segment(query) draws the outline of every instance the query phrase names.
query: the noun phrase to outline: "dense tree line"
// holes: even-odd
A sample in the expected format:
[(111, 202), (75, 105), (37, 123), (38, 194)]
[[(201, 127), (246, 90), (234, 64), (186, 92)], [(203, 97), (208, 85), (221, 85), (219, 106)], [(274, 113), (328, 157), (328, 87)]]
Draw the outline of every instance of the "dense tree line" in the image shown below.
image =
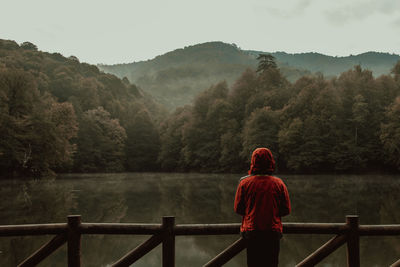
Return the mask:
[(319, 172), (353, 172), (399, 170), (400, 166), (400, 62), (394, 67), (391, 75), (383, 75), (375, 79), (370, 71), (357, 66), (333, 79), (326, 79), (320, 74), (302, 77), (294, 83), (288, 82), (270, 56), (261, 56), (257, 72), (250, 69), (244, 72), (231, 89), (224, 83), (216, 84), (198, 95), (192, 106), (177, 109), (161, 127), (161, 151), (159, 159), (164, 170), (216, 171), (233, 172), (246, 170), (251, 152), (254, 148), (262, 146), (270, 147), (277, 158), (280, 170), (306, 173)]
[(337, 77), (328, 79), (319, 74), (304, 76), (293, 83), (287, 80), (270, 55), (260, 55), (257, 70), (247, 68), (231, 87), (225, 82), (217, 83), (200, 93), (191, 104), (178, 108), (168, 115), (152, 98), (127, 80), (100, 72), (95, 66), (79, 62), (78, 58), (40, 52), (35, 45), (28, 42), (19, 45), (12, 41), (0, 40), (0, 176), (41, 176), (58, 172), (180, 171), (219, 172), (244, 172), (248, 167), (248, 160), (253, 149), (262, 146), (270, 147), (276, 157), (280, 170), (296, 172), (354, 172), (392, 170), (400, 170), (400, 62), (395, 65), (391, 74), (374, 77), (370, 71), (357, 66)]
[(157, 125), (164, 115), (163, 108), (126, 79), (119, 79), (113, 75), (100, 72), (96, 66), (82, 63), (74, 56), (68, 58), (56, 53), (51, 54), (39, 51), (34, 44), (26, 42), (19, 45), (13, 41), (0, 40), (0, 176), (41, 176), (59, 172), (73, 171), (78, 172), (111, 172), (129, 170), (135, 171), (150, 170), (157, 160), (159, 146)]

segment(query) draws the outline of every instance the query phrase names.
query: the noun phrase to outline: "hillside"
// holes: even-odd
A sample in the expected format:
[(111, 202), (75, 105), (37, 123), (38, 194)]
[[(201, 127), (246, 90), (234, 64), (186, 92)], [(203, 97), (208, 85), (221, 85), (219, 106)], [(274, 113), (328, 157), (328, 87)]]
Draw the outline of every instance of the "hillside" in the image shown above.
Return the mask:
[[(155, 127), (165, 114), (165, 110), (148, 95), (127, 80), (100, 71), (96, 66), (80, 62), (75, 56), (67, 58), (58, 53), (50, 53), (39, 51), (35, 44), (28, 42), (20, 44), (10, 40), (0, 40), (0, 131), (2, 135), (0, 142), (0, 176), (17, 175), (40, 176), (53, 171), (120, 171), (133, 168), (140, 161), (144, 167), (143, 160), (155, 161), (157, 154), (151, 147), (155, 142), (156, 136), (149, 146), (135, 147), (136, 142), (141, 141), (156, 132)], [(135, 130), (140, 129), (140, 133)]]
[[(257, 67), (257, 54), (269, 52), (240, 50), (236, 45), (219, 42), (209, 42), (178, 49), (150, 60), (125, 64), (107, 65), (98, 65), (99, 69), (116, 75), (121, 78), (126, 77), (145, 91), (155, 96), (158, 100), (171, 109), (191, 102), (195, 95), (214, 84), (224, 80), (230, 85), (238, 78), (245, 69)], [(361, 65), (362, 68), (371, 70), (375, 77), (389, 73), (398, 60), (400, 60), (400, 56), (386, 53), (371, 52), (345, 57), (335, 57), (314, 53), (290, 54), (283, 52), (270, 53), (275, 57), (283, 74), (292, 83), (305, 74), (320, 72), (327, 77), (336, 76), (356, 65)]]
[[(175, 50), (147, 61), (113, 65), (98, 65), (99, 69), (109, 73), (115, 74), (121, 78), (126, 77), (132, 82), (136, 84), (143, 90), (152, 94), (162, 103), (171, 109), (191, 102), (195, 95), (215, 84), (224, 80), (230, 85), (248, 68), (254, 68), (258, 65), (254, 56), (246, 52), (241, 50), (235, 44), (227, 44), (220, 42), (210, 42)], [(289, 80), (293, 81), (308, 73), (307, 71), (303, 71), (280, 64), (280, 67), (283, 73)]]
[[(88, 110), (102, 106), (107, 110), (115, 117), (119, 118), (122, 112), (121, 109), (125, 109), (130, 106), (144, 107), (146, 103), (154, 101), (150, 95), (142, 91), (134, 84), (125, 79), (121, 79), (111, 74), (105, 73), (99, 70), (97, 66), (85, 63), (81, 63), (75, 56), (65, 57), (58, 53), (51, 53), (40, 51), (33, 43), (25, 42), (20, 45), (11, 40), (0, 40), (0, 70), (20, 70), (32, 77), (38, 89), (42, 93), (48, 93), (59, 102), (71, 102), (74, 106), (75, 111), (78, 115)], [(157, 115), (157, 109), (162, 109), (159, 104), (152, 103), (149, 108), (153, 108), (150, 112)], [(120, 119), (125, 122), (125, 117)]]

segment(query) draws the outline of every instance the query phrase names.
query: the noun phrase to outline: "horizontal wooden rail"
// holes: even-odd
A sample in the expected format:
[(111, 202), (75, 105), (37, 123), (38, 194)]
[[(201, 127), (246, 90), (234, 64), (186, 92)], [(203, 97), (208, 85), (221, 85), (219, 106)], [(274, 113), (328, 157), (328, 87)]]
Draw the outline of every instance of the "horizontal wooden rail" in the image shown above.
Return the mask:
[(140, 224), (118, 223), (81, 223), (80, 230), (82, 234), (97, 234), (128, 235), (151, 235), (160, 233), (162, 230), (162, 224)]
[(0, 226), (0, 236), (17, 236), (38, 235), (46, 235), (61, 234), (66, 232), (67, 230), (67, 224), (65, 223), (56, 223), (52, 224), (37, 224), (15, 225), (8, 225)]
[(175, 235), (222, 235), (239, 234), (240, 230), (240, 224), (238, 223), (234, 223), (230, 224), (191, 224), (179, 225), (179, 224), (175, 226), (174, 231)]
[[(80, 223), (80, 215), (68, 216), (68, 223), (9, 225), (0, 226), (0, 237), (20, 236), (51, 235), (57, 235), (22, 262), (19, 266), (34, 266), (47, 257), (66, 242), (68, 243), (68, 266), (79, 267), (81, 254), (81, 235), (91, 235), (95, 234), (108, 235), (152, 235), (149, 239), (116, 262), (113, 266), (128, 266), (162, 243), (162, 267), (175, 267), (175, 236), (212, 235), (235, 235), (240, 233), (240, 223), (212, 224), (181, 224), (175, 225), (175, 217), (163, 217), (163, 224), (157, 224), (149, 223), (145, 224), (131, 223)], [(301, 262), (296, 266), (314, 266), (343, 244), (347, 243), (347, 258), (349, 267), (359, 267), (359, 236), (400, 236), (400, 225), (358, 225), (358, 215), (346, 216), (346, 223), (283, 223), (283, 234), (330, 234), (336, 235)], [(213, 259), (204, 266), (221, 266), (245, 248), (245, 241), (241, 238), (223, 251)], [(400, 259), (391, 266), (400, 267)]]
[[(82, 223), (79, 227), (81, 234), (132, 235), (150, 235), (160, 233), (162, 230), (161, 224), (141, 224), (119, 223)], [(55, 223), (53, 224), (37, 224), (15, 225), (6, 225), (0, 226), (0, 236), (19, 236), (42, 235), (55, 235), (67, 232), (67, 223)], [(230, 224), (179, 224), (174, 227), (175, 235), (227, 235), (239, 233), (240, 223), (232, 223)], [(283, 232), (286, 234), (341, 234), (348, 232), (348, 226), (343, 223), (283, 223)], [(360, 236), (369, 236), (400, 235), (400, 225), (359, 225), (359, 232)]]
[(358, 231), (360, 236), (373, 236), (392, 235), (400, 235), (400, 225), (360, 225)]
[(344, 223), (284, 223), (283, 226), (283, 232), (286, 234), (311, 234), (309, 233), (316, 234), (342, 234), (348, 231), (349, 227)]
[[(141, 224), (119, 223), (81, 223), (79, 229), (81, 234), (132, 235), (152, 235), (162, 232), (162, 224)], [(59, 234), (67, 232), (67, 224), (63, 223), (57, 224), (44, 224), (10, 225), (0, 226), (0, 236), (13, 236), (36, 235), (48, 235)], [(232, 223), (230, 224), (179, 224), (174, 227), (174, 231), (175, 235), (227, 235), (239, 233), (240, 223)], [(283, 230), (285, 234), (338, 234), (345, 233), (348, 229), (347, 224), (333, 223), (283, 223)], [(360, 235), (395, 235), (400, 234), (400, 225), (365, 225), (360, 227)]]
[[(175, 235), (223, 235), (238, 234), (240, 231), (240, 223), (233, 223), (231, 224), (179, 224), (175, 226)], [(283, 232), (286, 234), (341, 234), (346, 233), (349, 229), (348, 225), (344, 223), (283, 223)]]

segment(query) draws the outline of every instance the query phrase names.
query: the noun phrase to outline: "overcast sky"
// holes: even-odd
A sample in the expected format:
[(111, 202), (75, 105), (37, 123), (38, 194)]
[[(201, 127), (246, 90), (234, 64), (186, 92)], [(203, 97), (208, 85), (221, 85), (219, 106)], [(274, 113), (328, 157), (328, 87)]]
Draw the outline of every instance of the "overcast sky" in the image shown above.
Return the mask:
[(220, 41), (237, 44), (242, 49), (269, 51), (283, 51), (291, 53), (308, 52), (316, 52), (336, 56), (343, 56), (371, 51), (387, 52), (400, 54), (400, 0), (245, 0), (107, 0), (0, 0), (1, 7), (0, 18), (0, 39), (10, 39), (19, 42), (30, 41), (38, 46), (39, 50), (51, 52), (59, 52), (65, 56), (75, 55), (82, 61), (92, 63), (125, 63), (150, 59), (169, 51), (187, 46), (210, 41)]

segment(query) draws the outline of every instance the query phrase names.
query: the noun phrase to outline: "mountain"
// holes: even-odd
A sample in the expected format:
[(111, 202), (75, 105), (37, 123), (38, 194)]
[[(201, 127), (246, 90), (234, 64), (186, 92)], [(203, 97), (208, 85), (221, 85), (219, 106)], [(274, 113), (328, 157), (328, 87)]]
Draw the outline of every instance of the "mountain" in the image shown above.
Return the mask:
[(345, 57), (336, 57), (315, 53), (290, 54), (283, 52), (275, 52), (271, 53), (262, 51), (242, 50), (234, 44), (228, 44), (221, 42), (209, 42), (174, 50), (163, 55), (158, 56), (151, 60), (124, 64), (108, 65), (98, 65), (99, 69), (105, 72), (114, 74), (121, 78), (126, 77), (133, 83), (139, 86), (142, 90), (151, 94), (162, 103), (171, 109), (191, 102), (195, 95), (214, 84), (224, 80), (230, 85), (248, 68), (256, 68), (258, 53), (269, 53), (276, 58), (281, 71), (288, 80), (293, 82), (302, 76), (317, 72), (319, 72), (328, 77), (335, 76), (351, 68), (355, 65), (359, 65), (363, 68), (371, 70), (375, 76), (390, 73), (391, 69), (400, 58), (399, 55), (384, 53), (371, 52)]
[[(78, 115), (88, 110), (102, 106), (114, 116), (118, 118), (128, 106), (139, 106), (144, 108), (148, 102), (152, 100), (150, 96), (125, 79), (121, 79), (114, 75), (100, 71), (97, 66), (85, 63), (81, 63), (75, 56), (65, 57), (58, 53), (50, 53), (41, 51), (33, 44), (29, 42), (25, 42), (20, 45), (11, 40), (4, 40), (0, 39), (0, 70), (21, 71), (25, 72), (34, 82), (41, 93), (48, 93), (59, 102), (69, 102), (73, 104), (75, 111)], [(153, 103), (153, 106), (158, 105)]]
[[(144, 91), (151, 93), (159, 101), (171, 109), (191, 102), (195, 95), (215, 84), (224, 80), (230, 85), (248, 68), (256, 68), (257, 64), (256, 57), (250, 53), (239, 49), (236, 45), (219, 42), (211, 42), (190, 46), (172, 51), (148, 61), (137, 62), (125, 64), (107, 65), (98, 65), (99, 69), (105, 72), (115, 74), (121, 78), (126, 77), (133, 83), (137, 85)], [(304, 75), (309, 73), (308, 71), (295, 69), (281, 64), (280, 67), (285, 76), (290, 80), (295, 80)]]

